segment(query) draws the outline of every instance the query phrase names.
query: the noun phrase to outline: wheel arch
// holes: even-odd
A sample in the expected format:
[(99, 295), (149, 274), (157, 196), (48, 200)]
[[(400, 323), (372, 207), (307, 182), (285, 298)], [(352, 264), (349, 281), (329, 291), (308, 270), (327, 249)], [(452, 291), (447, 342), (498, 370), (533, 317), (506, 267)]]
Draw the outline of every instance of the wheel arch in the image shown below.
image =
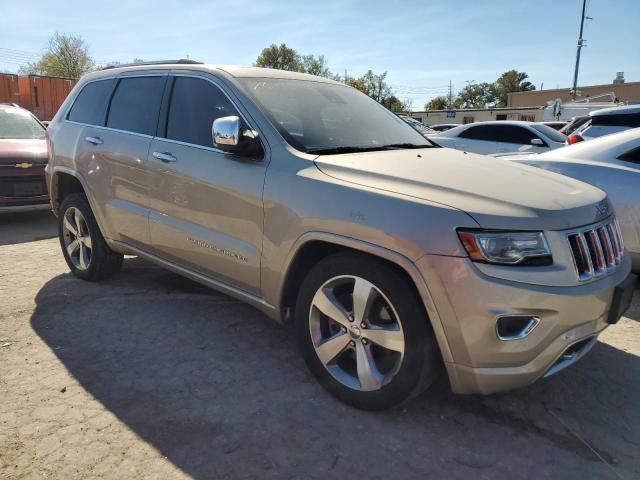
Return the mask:
[(99, 229), (105, 240), (110, 247), (115, 249), (107, 235), (103, 221), (95, 204), (93, 197), (89, 194), (90, 190), (85, 180), (72, 169), (62, 166), (56, 166), (52, 172), (49, 190), (51, 203), (53, 212), (57, 216), (61, 204), (65, 197), (73, 193), (81, 193), (85, 195), (96, 220)]
[(86, 191), (84, 183), (72, 170), (62, 167), (57, 167), (52, 174), (51, 183), (49, 190), (52, 208), (57, 217), (60, 205), (66, 196), (72, 193), (84, 193), (86, 196)]
[(349, 237), (319, 232), (311, 232), (302, 236), (296, 241), (287, 258), (285, 272), (282, 278), (279, 292), (278, 305), (283, 317), (286, 321), (295, 305), (295, 300), (297, 291), (297, 287), (311, 267), (324, 258), (335, 253), (349, 251), (356, 253), (365, 254), (384, 261), (393, 267), (413, 285), (417, 295), (421, 299), (434, 332), (445, 363), (453, 361), (451, 352), (443, 329), (442, 324), (426, 282), (421, 273), (413, 262), (405, 256), (381, 246), (362, 241)]

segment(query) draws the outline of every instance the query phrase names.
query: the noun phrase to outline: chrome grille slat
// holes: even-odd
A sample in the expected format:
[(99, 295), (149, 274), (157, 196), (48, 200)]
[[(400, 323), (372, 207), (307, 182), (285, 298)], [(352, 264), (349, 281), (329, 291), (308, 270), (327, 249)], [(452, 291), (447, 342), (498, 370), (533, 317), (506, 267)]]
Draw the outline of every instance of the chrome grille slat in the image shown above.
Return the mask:
[(620, 263), (621, 255), (620, 246), (619, 242), (618, 235), (615, 228), (611, 223), (605, 226), (609, 232), (613, 242), (614, 255), (616, 264)]
[(607, 265), (607, 269), (612, 269), (615, 265), (615, 257), (613, 251), (612, 243), (607, 229), (603, 227), (599, 227), (598, 232), (600, 239), (603, 244), (604, 248), (605, 257)]
[(623, 261), (624, 249), (620, 228), (616, 218), (595, 226), (586, 227), (577, 231), (569, 233), (567, 237), (573, 257), (575, 267), (580, 281), (586, 281), (604, 274), (613, 269)]

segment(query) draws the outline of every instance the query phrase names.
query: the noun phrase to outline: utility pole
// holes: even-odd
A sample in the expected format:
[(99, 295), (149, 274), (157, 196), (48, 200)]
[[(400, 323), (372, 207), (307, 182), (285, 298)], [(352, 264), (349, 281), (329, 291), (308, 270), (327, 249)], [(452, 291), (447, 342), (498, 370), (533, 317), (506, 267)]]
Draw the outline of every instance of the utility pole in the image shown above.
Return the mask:
[(453, 108), (452, 95), (452, 84), (450, 79), (449, 86), (448, 104), (448, 108), (451, 109)]
[(584, 24), (585, 16), (586, 4), (586, 0), (583, 0), (579, 37), (577, 47), (577, 51), (573, 82), (572, 95), (572, 99), (575, 100), (577, 92), (577, 85), (579, 68), (581, 49), (584, 45), (583, 32)]

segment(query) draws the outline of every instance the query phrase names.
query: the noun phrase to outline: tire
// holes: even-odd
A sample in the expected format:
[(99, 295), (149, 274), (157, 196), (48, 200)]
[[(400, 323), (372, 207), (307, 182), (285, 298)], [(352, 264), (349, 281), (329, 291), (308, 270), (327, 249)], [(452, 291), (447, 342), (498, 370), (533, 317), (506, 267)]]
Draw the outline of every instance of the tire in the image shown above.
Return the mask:
[[(122, 267), (123, 255), (115, 252), (106, 244), (87, 199), (84, 194), (76, 193), (68, 195), (63, 201), (58, 212), (58, 234), (63, 255), (73, 275), (81, 279), (89, 281), (96, 281), (108, 278)], [(79, 230), (80, 236), (76, 235)]]
[[(353, 253), (338, 253), (323, 259), (309, 271), (299, 290), (295, 308), (296, 336), (307, 366), (322, 386), (340, 400), (359, 409), (380, 410), (398, 405), (419, 394), (432, 384), (442, 370), (442, 360), (425, 309), (411, 282), (388, 263), (365, 254)], [(359, 301), (353, 302), (353, 290), (358, 292), (355, 297)]]

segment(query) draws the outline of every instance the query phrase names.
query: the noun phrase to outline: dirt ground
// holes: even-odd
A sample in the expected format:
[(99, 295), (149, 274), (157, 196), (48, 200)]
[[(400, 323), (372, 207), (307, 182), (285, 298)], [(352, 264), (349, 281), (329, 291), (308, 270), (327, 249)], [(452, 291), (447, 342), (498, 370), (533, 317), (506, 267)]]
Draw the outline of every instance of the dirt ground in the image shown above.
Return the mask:
[(451, 395), (443, 378), (435, 388), (402, 408), (380, 413), (363, 413), (340, 404), (325, 393), (307, 372), (290, 332), (250, 307), (134, 258), (126, 259), (123, 271), (111, 280), (97, 285), (72, 278), (59, 251), (52, 215), (47, 213), (0, 217), (0, 479), (304, 479), (308, 478), (589, 479), (640, 479), (640, 295), (625, 318), (605, 332), (589, 355), (563, 372), (518, 391), (488, 397)]

